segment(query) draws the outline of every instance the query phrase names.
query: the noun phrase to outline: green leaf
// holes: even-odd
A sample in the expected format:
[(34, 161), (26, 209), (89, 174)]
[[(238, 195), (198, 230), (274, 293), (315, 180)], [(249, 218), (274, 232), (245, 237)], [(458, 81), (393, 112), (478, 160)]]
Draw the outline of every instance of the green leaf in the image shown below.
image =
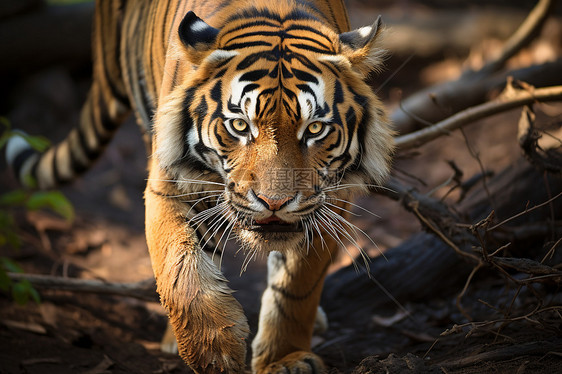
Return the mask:
[(45, 137), (41, 136), (36, 136), (19, 133), (15, 133), (19, 136), (23, 137), (26, 142), (35, 150), (39, 152), (43, 152), (47, 150), (50, 146), (51, 144), (49, 140)]
[(26, 203), (26, 208), (30, 210), (36, 210), (44, 208), (48, 208), (64, 217), (68, 222), (72, 222), (74, 219), (74, 208), (67, 198), (59, 191), (37, 191), (32, 194)]
[(36, 304), (40, 304), (41, 302), (40, 296), (38, 292), (30, 283), (29, 294), (33, 300)]
[(39, 293), (33, 287), (31, 283), (28, 279), (23, 279), (16, 283), (12, 285), (12, 295), (17, 304), (23, 305), (27, 304), (30, 298), (39, 304), (40, 300)]
[(0, 246), (7, 245), (11, 247), (16, 249), (20, 248), (22, 243), (20, 237), (13, 231), (4, 230), (6, 231), (2, 233), (0, 231)]
[(38, 184), (37, 181), (32, 175), (28, 174), (23, 176), (23, 185), (27, 188), (31, 189), (35, 189), (38, 188)]
[(11, 206), (23, 206), (28, 196), (28, 192), (20, 189), (16, 190), (10, 191), (1, 195), (0, 196), (0, 205)]
[(0, 269), (0, 290), (7, 292), (10, 289), (12, 281), (11, 280), (8, 276), (6, 272), (2, 269)]
[(16, 302), (17, 303), (21, 305), (26, 305), (29, 300), (29, 296), (28, 287), (21, 281), (12, 285), (12, 296), (13, 298)]
[(10, 230), (12, 229), (14, 225), (14, 221), (13, 216), (12, 214), (8, 213), (8, 211), (3, 209), (0, 209), (0, 229), (5, 229), (9, 228)]
[(23, 269), (14, 261), (8, 258), (4, 257), (0, 257), (0, 264), (2, 269), (8, 272), (21, 273), (23, 272)]
[(0, 124), (1, 124), (7, 129), (5, 130), (10, 130), (11, 128), (11, 124), (9, 120), (6, 117), (0, 116)]
[(19, 248), (21, 245), (21, 240), (18, 235), (14, 223), (13, 217), (8, 211), (0, 209), (0, 247), (5, 245), (9, 245), (14, 248)]

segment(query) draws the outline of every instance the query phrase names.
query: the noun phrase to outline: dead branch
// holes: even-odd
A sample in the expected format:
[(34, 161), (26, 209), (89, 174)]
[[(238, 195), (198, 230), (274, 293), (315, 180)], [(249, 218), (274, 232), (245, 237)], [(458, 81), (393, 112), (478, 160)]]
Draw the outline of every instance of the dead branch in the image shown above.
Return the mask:
[[(484, 230), (492, 224), (478, 228), (483, 234), (481, 243), (471, 232), (471, 225), (464, 225), (463, 222), (478, 222), (490, 215), (490, 197), (481, 188), (473, 190), (460, 205), (453, 210), (442, 201), (421, 193), (410, 187), (392, 179), (382, 189), (372, 191), (398, 201), (406, 209), (413, 212), (415, 208), (427, 232), (414, 235), (398, 246), (385, 252), (386, 258), (378, 257), (370, 262), (371, 278), (359, 273), (351, 266), (340, 270), (328, 277), (323, 297), (323, 305), (328, 315), (334, 318), (343, 318), (361, 321), (379, 308), (388, 307), (392, 302), (379, 287), (378, 282), (400, 302), (422, 300), (433, 297), (441, 292), (449, 292), (457, 286), (460, 292), (474, 267), (482, 262), (489, 269), (504, 269), (484, 260), (485, 246), (490, 244), (489, 232)], [(497, 174), (488, 181), (488, 186), (497, 209), (494, 217), (500, 221), (520, 213), (526, 201), (552, 205), (558, 219), (562, 199), (551, 200), (551, 195), (546, 191), (561, 191), (562, 181), (551, 176), (544, 176), (521, 158), (517, 163)], [(552, 219), (544, 209), (529, 208), (527, 214), (521, 214), (511, 222), (517, 228), (528, 224)], [(528, 241), (515, 241), (509, 246), (510, 253), (536, 253), (536, 246), (544, 241), (545, 235)], [(464, 254), (460, 254), (443, 240), (443, 236)], [(494, 249), (501, 248), (505, 241), (493, 242)], [(496, 253), (490, 249), (490, 255), (499, 256), (501, 250)], [(545, 186), (539, 186), (536, 181), (545, 181)], [(552, 230), (540, 231), (549, 236)], [(531, 275), (528, 281), (532, 281), (535, 276)], [(550, 225), (544, 225), (547, 230)]]
[(400, 201), (404, 208), (413, 213), (424, 227), (430, 232), (436, 235), (459, 255), (474, 262), (479, 263), (480, 259), (475, 255), (469, 252), (470, 244), (474, 244), (474, 240), (467, 230), (461, 228), (456, 224), (461, 221), (444, 203), (438, 200), (422, 194), (411, 188), (406, 187), (393, 178), (386, 185), (384, 189), (374, 191), (392, 198), (392, 200)]
[(524, 47), (530, 43), (538, 32), (539, 32), (553, 7), (554, 2), (550, 0), (540, 0), (532, 10), (520, 26), (515, 32), (505, 43), (501, 52), (498, 57), (488, 63), (479, 70), (478, 74), (487, 75), (500, 69), (504, 66), (508, 59), (512, 57)]
[(450, 132), (474, 121), (518, 107), (531, 104), (535, 102), (545, 102), (562, 100), (562, 86), (539, 88), (531, 90), (510, 88), (509, 84), (504, 93), (494, 100), (462, 111), (430, 127), (405, 135), (400, 136), (396, 138), (395, 142), (398, 148), (402, 150), (418, 147), (441, 136), (450, 134)]
[(541, 341), (536, 342), (524, 343), (500, 348), (495, 350), (472, 355), (459, 359), (444, 361), (437, 365), (441, 367), (453, 369), (471, 365), (486, 361), (496, 361), (510, 359), (514, 357), (519, 357), (525, 355), (531, 355), (535, 354), (542, 355), (549, 350), (555, 350), (559, 348), (558, 346), (559, 342)]
[[(540, 130), (536, 128), (535, 122), (536, 118), (535, 114), (531, 106), (524, 106), (521, 115), (518, 126), (518, 136), (519, 144), (529, 161), (538, 168), (548, 172), (562, 174), (562, 156), (561, 151), (562, 140), (559, 135), (543, 132), (549, 135), (548, 141), (542, 141), (543, 135)], [(560, 127), (557, 131), (562, 134)]]
[(562, 271), (559, 271), (551, 267), (530, 259), (524, 258), (494, 257), (490, 257), (489, 261), (498, 266), (515, 270), (517, 271), (535, 276), (536, 277), (521, 280), (522, 283), (527, 283), (531, 281), (537, 281), (539, 280), (544, 281), (548, 280), (557, 283), (562, 283)]
[(526, 81), (534, 86), (555, 85), (561, 84), (562, 76), (554, 71), (549, 72), (533, 71), (524, 69), (508, 72), (498, 72), (509, 58), (513, 56), (522, 48), (529, 43), (542, 27), (553, 5), (551, 0), (542, 0), (538, 3), (518, 29), (506, 43), (500, 55), (477, 71), (467, 70), (456, 80), (443, 83), (420, 91), (403, 101), (400, 107), (392, 113), (391, 118), (400, 133), (405, 134), (415, 130), (420, 123), (420, 119), (430, 123), (435, 123), (454, 113), (483, 102), (489, 91), (500, 86), (508, 76), (512, 76), (516, 79)]
[(487, 231), (492, 231), (501, 226), (513, 220), (531, 212), (542, 207), (550, 204), (555, 200), (562, 196), (562, 192), (558, 193), (558, 194), (544, 202), (540, 204), (538, 204), (530, 208), (527, 208), (523, 211), (506, 219), (490, 228), (487, 228)]
[(156, 288), (154, 279), (149, 279), (137, 282), (129, 283), (125, 283), (109, 282), (101, 280), (72, 278), (44, 275), (17, 273), (7, 273), (11, 280), (16, 281), (26, 279), (36, 288), (40, 289), (61, 290), (74, 292), (104, 294), (132, 297), (141, 300), (157, 302), (159, 299), (156, 293)]

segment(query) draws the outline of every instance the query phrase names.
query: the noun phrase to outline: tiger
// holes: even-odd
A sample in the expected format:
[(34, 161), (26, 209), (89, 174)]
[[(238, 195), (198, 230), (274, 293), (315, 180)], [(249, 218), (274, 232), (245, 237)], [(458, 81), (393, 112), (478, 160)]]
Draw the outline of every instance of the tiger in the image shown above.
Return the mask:
[(320, 373), (325, 367), (321, 358), (310, 350), (315, 321), (321, 318), (320, 297), (328, 267), (345, 239), (351, 241), (353, 228), (345, 218), (351, 198), (381, 184), (389, 173), (394, 148), (392, 128), (384, 106), (367, 81), (371, 73), (381, 70), (385, 52), (381, 45), (383, 28), (380, 17), (371, 25), (351, 31), (346, 8), (341, 0), (223, 0), (205, 1), (161, 0), (106, 0), (95, 4), (93, 35), (93, 80), (77, 126), (60, 142), (41, 154), (32, 150), (17, 136), (7, 145), (7, 159), (20, 181), (31, 187), (50, 188), (73, 180), (99, 157), (121, 123), (133, 112), (146, 142), (148, 175), (145, 192), (146, 237), (160, 301), (167, 311), (181, 357), (195, 373), (246, 373), (247, 339), (250, 331), (244, 311), (230, 289), (217, 261), (229, 238), (235, 238), (248, 259), (259, 253), (268, 254), (267, 286), (262, 296), (257, 333), (251, 345), (251, 373)]

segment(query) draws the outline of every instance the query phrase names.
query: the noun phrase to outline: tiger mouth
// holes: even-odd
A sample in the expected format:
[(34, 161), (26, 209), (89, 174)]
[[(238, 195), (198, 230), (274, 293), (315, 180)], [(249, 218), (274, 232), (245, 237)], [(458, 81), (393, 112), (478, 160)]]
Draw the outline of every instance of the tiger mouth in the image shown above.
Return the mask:
[(299, 222), (291, 223), (283, 221), (279, 219), (271, 220), (267, 219), (260, 221), (253, 221), (250, 225), (246, 227), (248, 230), (263, 233), (272, 233), (295, 232), (302, 232), (303, 230), (302, 224)]

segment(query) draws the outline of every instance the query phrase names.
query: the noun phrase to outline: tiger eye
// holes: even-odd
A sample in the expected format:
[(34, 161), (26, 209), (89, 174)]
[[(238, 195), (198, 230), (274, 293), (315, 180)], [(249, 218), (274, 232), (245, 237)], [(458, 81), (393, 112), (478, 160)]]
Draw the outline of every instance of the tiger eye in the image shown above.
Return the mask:
[(248, 125), (244, 120), (240, 119), (236, 119), (232, 121), (232, 126), (236, 131), (240, 132), (244, 132), (247, 130), (248, 126)]
[(324, 126), (323, 123), (317, 121), (308, 125), (308, 131), (312, 134), (316, 134), (320, 133)]

